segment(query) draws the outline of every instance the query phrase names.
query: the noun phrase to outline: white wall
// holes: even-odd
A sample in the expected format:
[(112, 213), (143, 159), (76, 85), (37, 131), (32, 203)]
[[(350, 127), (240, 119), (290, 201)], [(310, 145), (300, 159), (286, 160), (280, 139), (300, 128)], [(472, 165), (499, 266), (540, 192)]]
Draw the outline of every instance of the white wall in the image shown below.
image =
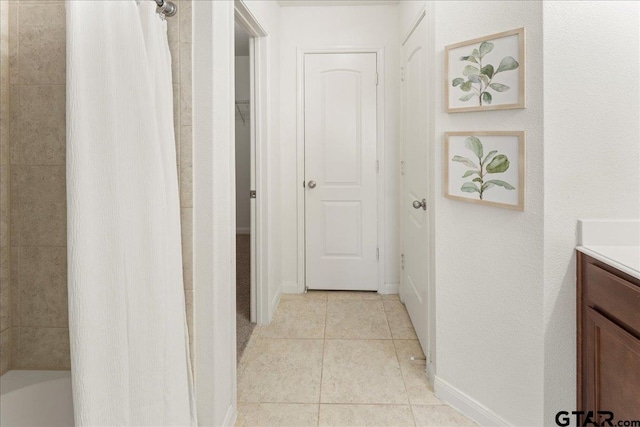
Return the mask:
[[(443, 2), (435, 4), (436, 92), (435, 124), (436, 168), (436, 259), (437, 386), (439, 380), (468, 396), (499, 418), (512, 425), (542, 425), (543, 358), (542, 351), (543, 174), (542, 21), (542, 7), (540, 1), (471, 1)], [(444, 47), (449, 44), (524, 26), (527, 33), (527, 108), (522, 110), (445, 114), (444, 109)], [(524, 212), (520, 212), (450, 200), (443, 197), (443, 154), (444, 132), (464, 130), (522, 130), (527, 132), (526, 206)]]
[[(250, 202), (249, 193), (251, 184), (250, 181), (250, 146), (251, 142), (250, 135), (251, 126), (250, 121), (251, 119), (243, 109), (244, 123), (236, 108), (235, 114), (236, 118), (235, 122), (236, 164), (235, 174), (236, 178), (236, 231), (243, 234), (248, 233), (250, 226)], [(235, 97), (236, 101), (247, 101), (250, 97), (250, 62), (248, 56), (235, 56)]]
[[(280, 150), (280, 32), (280, 7), (276, 1), (253, 0), (245, 1), (246, 5), (268, 34), (263, 42), (266, 44), (265, 57), (258, 59), (267, 63), (267, 74), (263, 82), (267, 83), (265, 104), (268, 140), (264, 145), (268, 168), (268, 179), (258, 184), (258, 197), (266, 197), (267, 204), (266, 225), (269, 245), (266, 253), (260, 253), (263, 265), (257, 268), (266, 268), (268, 272), (268, 296), (271, 303), (267, 319), (271, 319), (278, 303), (282, 287), (281, 262), (281, 218)], [(258, 323), (263, 323), (266, 319), (258, 319)]]
[(401, 43), (406, 38), (418, 18), (420, 14), (425, 8), (427, 4), (427, 0), (401, 0), (399, 3), (399, 27), (401, 39)]
[[(575, 269), (576, 221), (580, 218), (640, 218), (640, 70), (640, 6), (638, 2), (579, 2), (545, 1), (543, 8), (545, 54), (544, 59), (544, 185), (545, 189), (544, 244), (544, 317), (545, 339), (544, 407), (546, 424), (550, 426), (557, 411), (575, 407), (576, 362), (575, 285)], [(594, 65), (600, 65), (602, 71), (594, 71)], [(591, 74), (592, 69), (594, 78), (584, 78), (585, 74)]]
[(297, 246), (297, 191), (299, 184), (296, 173), (296, 103), (297, 65), (296, 60), (298, 47), (311, 48), (338, 46), (385, 47), (385, 101), (385, 196), (386, 200), (385, 213), (385, 283), (395, 285), (399, 283), (399, 182), (398, 171), (399, 49), (398, 6), (326, 6), (322, 7), (282, 7), (281, 12), (281, 171), (282, 192), (281, 196), (282, 240), (282, 280), (290, 288), (295, 289), (297, 282), (298, 251)]

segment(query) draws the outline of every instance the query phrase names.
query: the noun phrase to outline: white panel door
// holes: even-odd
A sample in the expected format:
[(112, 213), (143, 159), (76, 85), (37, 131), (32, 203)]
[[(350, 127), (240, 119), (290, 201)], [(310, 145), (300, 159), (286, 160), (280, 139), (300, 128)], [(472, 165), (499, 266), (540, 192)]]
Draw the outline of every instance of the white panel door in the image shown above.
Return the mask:
[(341, 53), (337, 54), (306, 54), (304, 79), (305, 195), (306, 285), (309, 289), (353, 290), (377, 290), (377, 232), (376, 85), (376, 53)]
[(428, 340), (428, 221), (429, 209), (424, 209), (426, 202), (422, 206), (422, 200), (427, 199), (428, 183), (428, 131), (427, 90), (426, 21), (424, 18), (403, 46), (402, 56), (404, 72), (402, 88), (403, 144), (403, 155), (404, 167), (402, 205), (404, 267), (402, 271), (402, 285), (401, 294), (425, 354), (429, 354), (427, 350)]

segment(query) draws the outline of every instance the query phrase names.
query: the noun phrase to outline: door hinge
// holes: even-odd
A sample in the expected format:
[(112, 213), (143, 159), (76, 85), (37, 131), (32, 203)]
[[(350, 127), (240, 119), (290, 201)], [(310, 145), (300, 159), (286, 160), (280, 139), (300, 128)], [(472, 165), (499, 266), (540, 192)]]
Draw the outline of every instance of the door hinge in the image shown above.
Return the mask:
[(401, 175), (404, 175), (405, 173), (405, 162), (403, 161), (399, 162), (401, 163), (401, 170), (400, 168)]
[(250, 198), (255, 199), (256, 199), (257, 195), (256, 190), (250, 190)]
[(376, 87), (379, 83), (379, 75), (380, 74), (376, 73)]
[(401, 254), (401, 269), (404, 269), (405, 267), (404, 258), (404, 254)]
[(400, 75), (401, 81), (405, 81), (405, 71), (404, 67), (401, 67), (400, 70)]
[(379, 248), (377, 248), (376, 251), (376, 257), (378, 261), (379, 259)]
[(376, 173), (380, 172), (379, 171), (379, 162), (380, 161), (376, 160)]

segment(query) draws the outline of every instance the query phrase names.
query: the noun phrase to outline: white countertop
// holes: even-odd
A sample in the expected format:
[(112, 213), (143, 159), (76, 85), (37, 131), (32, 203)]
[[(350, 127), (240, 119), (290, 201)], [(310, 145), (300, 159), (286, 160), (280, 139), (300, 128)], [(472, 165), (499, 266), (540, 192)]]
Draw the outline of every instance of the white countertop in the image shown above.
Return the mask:
[(578, 246), (576, 249), (583, 253), (609, 265), (640, 280), (640, 247), (636, 246)]
[(640, 280), (640, 220), (633, 219), (631, 220), (578, 220), (579, 236), (577, 250)]

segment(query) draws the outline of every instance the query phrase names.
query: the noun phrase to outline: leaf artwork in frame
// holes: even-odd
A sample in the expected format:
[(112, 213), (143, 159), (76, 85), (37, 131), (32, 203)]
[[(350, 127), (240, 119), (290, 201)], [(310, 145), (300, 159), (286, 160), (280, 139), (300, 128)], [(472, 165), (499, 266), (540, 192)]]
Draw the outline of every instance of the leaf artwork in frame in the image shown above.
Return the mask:
[(445, 133), (445, 197), (472, 203), (489, 205), (516, 210), (524, 210), (525, 172), (525, 133), (521, 131), (458, 131)]
[(519, 108), (525, 108), (524, 77), (524, 27), (502, 33), (471, 40), (446, 47), (445, 51), (446, 67), (446, 112), (456, 112)]
[[(468, 136), (465, 141), (465, 145), (478, 159), (477, 163), (465, 157), (457, 155), (453, 156), (452, 161), (462, 163), (471, 168), (462, 175), (462, 178), (468, 178), (471, 180), (462, 184), (461, 191), (468, 193), (478, 193), (479, 200), (483, 200), (483, 196), (485, 192), (495, 187), (500, 187), (506, 190), (515, 190), (515, 187), (511, 184), (502, 180), (496, 179), (486, 179), (491, 178), (489, 175), (504, 173), (509, 169), (510, 162), (507, 156), (503, 154), (498, 154), (497, 150), (490, 151), (485, 157), (482, 141), (477, 136)], [(472, 179), (470, 178), (474, 175), (477, 175)]]

